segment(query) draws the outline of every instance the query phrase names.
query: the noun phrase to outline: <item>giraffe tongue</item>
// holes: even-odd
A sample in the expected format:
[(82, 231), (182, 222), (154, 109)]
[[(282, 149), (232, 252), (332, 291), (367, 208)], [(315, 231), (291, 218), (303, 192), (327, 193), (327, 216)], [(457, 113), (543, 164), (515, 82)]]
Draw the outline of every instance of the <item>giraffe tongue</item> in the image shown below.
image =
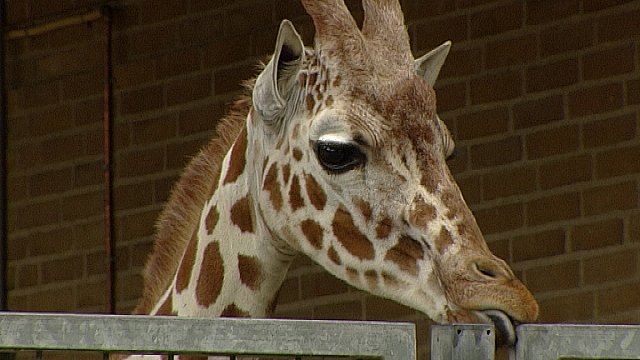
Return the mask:
[(499, 346), (505, 346), (509, 347), (515, 345), (516, 339), (516, 332), (514, 322), (504, 312), (497, 310), (486, 310), (478, 312), (481, 318), (483, 318), (494, 324), (496, 329), (496, 344)]

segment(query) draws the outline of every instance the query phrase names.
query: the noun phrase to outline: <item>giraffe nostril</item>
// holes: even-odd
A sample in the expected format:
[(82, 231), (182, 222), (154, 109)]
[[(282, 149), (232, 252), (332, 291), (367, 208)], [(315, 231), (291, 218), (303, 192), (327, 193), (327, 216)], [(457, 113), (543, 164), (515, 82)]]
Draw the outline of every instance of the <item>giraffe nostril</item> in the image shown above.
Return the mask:
[(507, 271), (504, 270), (499, 264), (495, 264), (491, 262), (479, 261), (474, 262), (474, 269), (476, 273), (485, 278), (492, 280), (502, 280), (500, 279), (508, 280), (510, 277)]

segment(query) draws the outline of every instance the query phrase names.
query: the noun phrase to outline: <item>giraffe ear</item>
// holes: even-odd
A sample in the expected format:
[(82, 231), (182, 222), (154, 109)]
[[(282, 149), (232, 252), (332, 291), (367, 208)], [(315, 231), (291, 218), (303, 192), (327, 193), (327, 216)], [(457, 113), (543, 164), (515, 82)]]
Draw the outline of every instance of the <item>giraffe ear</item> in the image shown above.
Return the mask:
[(447, 41), (442, 44), (421, 57), (415, 60), (415, 66), (416, 72), (426, 80), (430, 85), (434, 85), (440, 71), (450, 50), (451, 45), (451, 41)]
[(275, 49), (274, 54), (271, 59), (257, 79), (253, 91), (253, 104), (255, 109), (267, 123), (271, 122), (277, 118), (286, 104), (286, 100), (295, 83), (296, 77), (304, 59), (304, 45), (299, 35), (291, 22), (287, 20), (283, 20), (280, 26)]

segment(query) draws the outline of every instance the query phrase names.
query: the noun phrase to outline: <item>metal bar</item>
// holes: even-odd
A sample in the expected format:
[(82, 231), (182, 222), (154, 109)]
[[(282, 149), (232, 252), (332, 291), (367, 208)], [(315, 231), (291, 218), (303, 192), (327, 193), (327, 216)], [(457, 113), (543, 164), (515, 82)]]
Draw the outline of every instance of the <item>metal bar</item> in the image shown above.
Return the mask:
[(113, 175), (112, 168), (113, 146), (112, 95), (113, 91), (112, 86), (112, 29), (111, 8), (105, 5), (102, 10), (104, 17), (104, 28), (103, 75), (103, 190), (104, 234), (105, 250), (107, 261), (107, 266), (106, 311), (111, 314), (116, 313), (116, 298), (115, 294), (116, 282), (116, 263), (115, 248), (114, 227), (113, 220), (114, 216), (113, 201)]
[(304, 356), (338, 356), (377, 359), (409, 360), (416, 359), (416, 342), (415, 325), (408, 323), (358, 322), (301, 320), (227, 319), (221, 318), (213, 319), (149, 316), (0, 313), (0, 349), (63, 350), (154, 353), (204, 353), (224, 355), (281, 355)]
[(6, 102), (5, 83), (5, 63), (4, 38), (5, 16), (5, 0), (0, 0), (0, 311), (8, 310), (7, 268), (7, 249), (8, 245), (7, 208), (8, 197), (7, 192), (7, 169), (8, 132)]
[(517, 333), (518, 341), (516, 347), (516, 359), (525, 360), (533, 359), (546, 360), (566, 358), (595, 359), (640, 359), (640, 325), (588, 325), (550, 324), (540, 325), (529, 324), (517, 326)]
[(431, 327), (431, 360), (455, 360), (459, 359), (472, 360), (485, 360), (494, 359), (495, 355), (495, 330), (493, 325), (487, 324), (457, 324), (453, 325), (435, 325)]

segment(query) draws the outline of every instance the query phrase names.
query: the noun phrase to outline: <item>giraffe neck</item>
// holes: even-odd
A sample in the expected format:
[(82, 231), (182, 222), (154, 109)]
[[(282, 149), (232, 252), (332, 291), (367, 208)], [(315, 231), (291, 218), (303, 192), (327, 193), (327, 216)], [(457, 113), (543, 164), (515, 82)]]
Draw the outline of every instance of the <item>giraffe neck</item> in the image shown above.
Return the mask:
[(189, 241), (173, 281), (150, 313), (154, 315), (207, 316), (254, 317), (265, 317), (273, 311), (277, 294), (295, 253), (292, 249), (273, 238), (266, 225), (257, 204), (263, 164), (260, 144), (247, 129), (252, 127), (250, 115), (241, 132), (223, 160), (217, 187), (202, 209), (198, 224), (194, 224), (193, 235)]

